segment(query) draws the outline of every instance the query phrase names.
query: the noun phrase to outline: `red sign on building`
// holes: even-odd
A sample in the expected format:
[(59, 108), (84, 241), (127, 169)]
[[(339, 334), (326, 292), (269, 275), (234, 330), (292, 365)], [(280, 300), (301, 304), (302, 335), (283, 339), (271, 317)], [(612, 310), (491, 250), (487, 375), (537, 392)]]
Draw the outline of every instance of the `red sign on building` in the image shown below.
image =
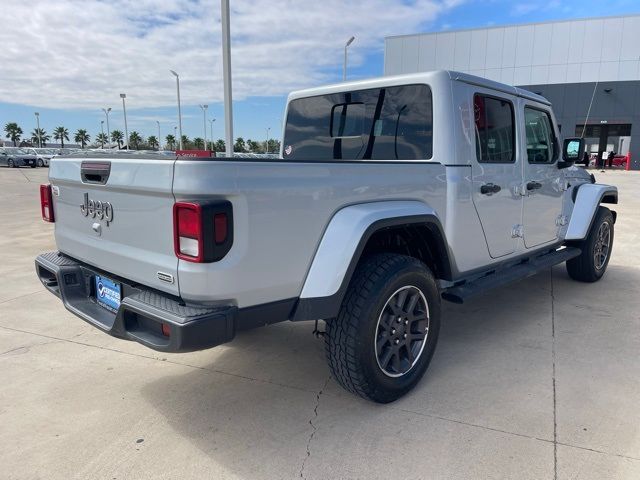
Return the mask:
[(211, 157), (215, 156), (212, 151), (206, 150), (176, 150), (176, 155), (180, 157)]

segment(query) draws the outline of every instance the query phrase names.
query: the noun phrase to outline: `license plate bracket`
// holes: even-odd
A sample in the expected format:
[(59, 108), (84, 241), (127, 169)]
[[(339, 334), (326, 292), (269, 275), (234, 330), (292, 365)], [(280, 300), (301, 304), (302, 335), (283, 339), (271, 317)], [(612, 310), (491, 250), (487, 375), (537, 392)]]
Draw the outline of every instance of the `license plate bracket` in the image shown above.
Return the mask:
[(116, 314), (120, 306), (122, 289), (120, 284), (106, 277), (99, 275), (95, 275), (94, 279), (95, 283), (96, 301), (100, 306)]

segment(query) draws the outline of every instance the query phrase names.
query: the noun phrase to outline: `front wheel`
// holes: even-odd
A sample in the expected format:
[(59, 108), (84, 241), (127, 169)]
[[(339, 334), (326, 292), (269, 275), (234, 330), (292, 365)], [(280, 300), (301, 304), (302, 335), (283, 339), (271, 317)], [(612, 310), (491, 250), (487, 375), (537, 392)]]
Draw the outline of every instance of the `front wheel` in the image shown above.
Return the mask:
[(356, 269), (337, 317), (328, 321), (325, 339), (325, 351), (332, 375), (344, 388), (364, 398), (381, 403), (389, 403), (403, 396), (417, 384), (426, 371), (436, 348), (440, 324), (440, 297), (434, 277), (426, 265), (414, 258), (395, 254), (379, 254), (368, 258)]
[(580, 246), (582, 253), (578, 256), (566, 262), (566, 268), (569, 275), (572, 279), (583, 282), (594, 282), (600, 279), (604, 274), (608, 265), (611, 255), (614, 237), (614, 221), (612, 213), (608, 208), (600, 206), (597, 211), (591, 228), (585, 240), (581, 242)]
[(15, 168), (15, 163), (13, 159), (9, 159), (8, 162), (7, 166), (10, 168)]
[(38, 159), (37, 162), (37, 166), (40, 167), (44, 167), (44, 161), (42, 159)]

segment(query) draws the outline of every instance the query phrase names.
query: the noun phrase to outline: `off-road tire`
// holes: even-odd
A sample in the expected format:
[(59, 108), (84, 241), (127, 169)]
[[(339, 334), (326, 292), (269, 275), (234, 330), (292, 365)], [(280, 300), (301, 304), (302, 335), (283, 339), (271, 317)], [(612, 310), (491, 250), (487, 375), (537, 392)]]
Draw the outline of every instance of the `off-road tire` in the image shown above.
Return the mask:
[[(599, 206), (596, 212), (594, 220), (590, 230), (586, 238), (576, 246), (582, 249), (582, 253), (578, 256), (566, 262), (566, 268), (569, 275), (573, 280), (584, 282), (596, 282), (604, 275), (610, 259), (612, 251), (614, 236), (614, 219), (610, 210), (605, 207)], [(599, 268), (596, 264), (596, 254), (599, 243), (599, 233), (602, 228), (609, 228), (609, 239), (606, 257)]]
[[(413, 257), (395, 254), (377, 254), (363, 260), (354, 273), (337, 317), (326, 322), (325, 351), (330, 370), (337, 382), (347, 390), (364, 398), (380, 403), (389, 403), (409, 392), (419, 381), (427, 369), (436, 348), (440, 325), (440, 295), (433, 275), (426, 265)], [(376, 342), (383, 309), (388, 308), (387, 302), (398, 292), (405, 288), (414, 288), (413, 292), (421, 291), (426, 304), (428, 331), (419, 354), (414, 356), (414, 363), (406, 372), (394, 377), (389, 376), (380, 365)]]

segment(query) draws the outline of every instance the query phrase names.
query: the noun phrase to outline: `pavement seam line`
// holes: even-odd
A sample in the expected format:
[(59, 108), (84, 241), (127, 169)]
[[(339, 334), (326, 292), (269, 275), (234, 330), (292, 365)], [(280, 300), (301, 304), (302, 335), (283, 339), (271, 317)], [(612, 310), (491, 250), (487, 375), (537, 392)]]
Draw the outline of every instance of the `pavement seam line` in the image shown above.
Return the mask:
[(557, 437), (557, 406), (556, 383), (556, 360), (555, 337), (555, 302), (553, 276), (553, 266), (550, 269), (550, 288), (551, 310), (552, 343), (552, 375), (553, 397), (553, 438), (554, 470), (554, 480), (557, 480), (557, 448), (558, 444)]
[(312, 428), (312, 430), (308, 439), (306, 447), (306, 456), (303, 461), (300, 470), (300, 478), (304, 478), (304, 469), (307, 461), (311, 455), (310, 445), (317, 431), (317, 426), (313, 422), (314, 419), (317, 419), (318, 415), (318, 410), (320, 402), (320, 398), (327, 386), (332, 376), (329, 375), (322, 388), (317, 392), (316, 397), (316, 403), (314, 409), (314, 416), (308, 420)]
[(45, 293), (46, 291), (40, 289), (40, 290), (28, 293), (15, 297), (1, 301), (0, 300), (0, 305), (22, 298), (40, 293)]

